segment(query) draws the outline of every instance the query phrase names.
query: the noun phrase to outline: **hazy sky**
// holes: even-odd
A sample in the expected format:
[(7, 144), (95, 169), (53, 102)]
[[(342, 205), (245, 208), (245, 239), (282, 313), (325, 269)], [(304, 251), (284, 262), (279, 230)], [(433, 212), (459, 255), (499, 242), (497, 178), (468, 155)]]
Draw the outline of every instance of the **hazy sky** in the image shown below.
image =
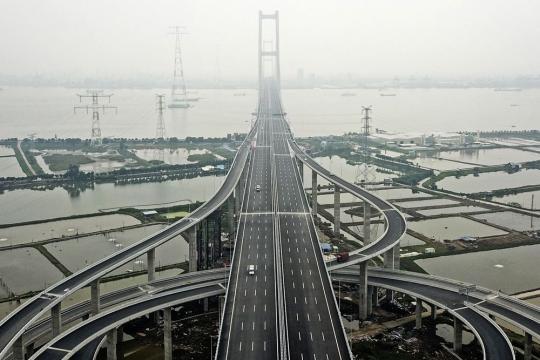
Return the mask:
[(322, 76), (333, 76), (351, 73), (361, 77), (423, 76), (444, 77), (479, 76), (511, 76), (523, 74), (540, 74), (540, 0), (340, 0), (330, 1), (180, 0), (94, 0), (90, 1), (70, 0), (0, 0), (0, 74), (17, 75), (39, 74), (66, 77), (118, 77), (167, 76), (172, 71), (173, 37), (167, 35), (169, 25), (185, 25), (188, 32), (183, 45), (185, 68), (188, 78), (255, 79), (257, 72), (257, 10), (270, 11), (279, 10), (281, 26), (282, 75), (293, 78), (299, 68), (303, 68), (306, 75), (312, 73)]

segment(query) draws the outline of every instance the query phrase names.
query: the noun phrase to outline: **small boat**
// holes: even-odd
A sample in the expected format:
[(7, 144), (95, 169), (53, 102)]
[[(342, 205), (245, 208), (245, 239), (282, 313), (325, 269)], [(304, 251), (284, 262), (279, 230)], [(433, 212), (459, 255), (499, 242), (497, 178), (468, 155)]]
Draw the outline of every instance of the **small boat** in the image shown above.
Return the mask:
[(396, 94), (394, 93), (381, 93), (380, 96), (396, 96)]
[(346, 93), (342, 93), (341, 96), (348, 97), (352, 96), (356, 96), (356, 93), (348, 92), (344, 92)]

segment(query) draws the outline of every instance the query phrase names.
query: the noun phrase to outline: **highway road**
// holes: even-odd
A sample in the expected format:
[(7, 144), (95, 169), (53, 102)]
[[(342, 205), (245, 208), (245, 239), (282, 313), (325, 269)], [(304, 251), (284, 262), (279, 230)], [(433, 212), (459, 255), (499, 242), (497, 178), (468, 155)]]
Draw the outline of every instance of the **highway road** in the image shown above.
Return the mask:
[[(485, 360), (511, 360), (515, 358), (512, 346), (508, 338), (502, 329), (482, 311), (472, 306), (466, 306), (476, 300), (458, 291), (460, 287), (455, 286), (455, 290), (447, 289), (439, 283), (437, 287), (422, 282), (422, 277), (413, 278), (406, 273), (402, 275), (398, 272), (387, 272), (383, 270), (369, 270), (368, 281), (370, 285), (395, 290), (416, 297), (445, 309), (465, 323), (475, 334), (479, 340), (484, 351)], [(356, 269), (342, 270), (334, 276), (334, 280), (351, 283), (359, 283)], [(483, 300), (476, 299), (478, 303)]]
[(179, 235), (205, 218), (225, 202), (233, 191), (242, 173), (250, 151), (250, 143), (255, 133), (255, 127), (238, 150), (228, 174), (218, 192), (208, 201), (192, 213), (189, 217), (180, 220), (152, 235), (101, 260), (58, 282), (32, 298), (19, 307), (5, 318), (0, 321), (0, 360), (6, 353), (12, 344), (25, 330), (45, 313), (72, 293), (128, 262), (144, 254), (148, 251)]
[[(245, 193), (241, 208), (240, 217), (226, 302), (224, 320), (221, 327), (218, 352), (220, 359), (251, 359), (255, 356), (265, 359), (278, 359), (278, 332), (275, 254), (273, 200), (270, 162), (271, 156), (271, 124), (268, 115), (268, 103), (260, 103), (259, 107), (256, 142), (252, 152), (252, 159), (248, 173)], [(251, 265), (255, 267), (255, 274), (250, 275), (247, 268)], [(255, 190), (258, 185), (261, 191)]]
[[(463, 307), (467, 297), (459, 292), (459, 287), (465, 284), (453, 280), (441, 278), (434, 278), (421, 274), (377, 268), (369, 268), (369, 284), (385, 288), (389, 288), (421, 298), (430, 303), (435, 303), (441, 308), (452, 310), (481, 340), (487, 359), (511, 359), (505, 337), (494, 323), (481, 314), (478, 304), (470, 309)], [(191, 285), (202, 285), (211, 284), (218, 280), (226, 286), (227, 269), (216, 269), (216, 270), (187, 274), (153, 282), (141, 288), (150, 290), (152, 295), (156, 296), (163, 292), (179, 291)], [(127, 302), (144, 302), (149, 294), (137, 286), (103, 296), (104, 303), (114, 307), (104, 311), (104, 313), (115, 312)], [(61, 336), (77, 337), (69, 341), (84, 344), (75, 354), (74, 359), (92, 359), (102, 335), (85, 331), (67, 334)], [(332, 274), (333, 281), (358, 283), (357, 268), (335, 270)], [(485, 294), (484, 289), (480, 289), (479, 295), (473, 292), (469, 296), (468, 303), (481, 304), (485, 305), (497, 300), (490, 296), (488, 301), (482, 299)], [(108, 327), (112, 318), (91, 318), (84, 323), (99, 322), (99, 327)], [(492, 314), (500, 318), (504, 318), (507, 309), (494, 304), (496, 311)], [(525, 320), (539, 327), (540, 319), (537, 312), (537, 316)], [(121, 321), (116, 318), (115, 322), (126, 322), (133, 316), (129, 313), (124, 313), (125, 318)], [(516, 319), (523, 318), (521, 314), (515, 312), (509, 317)], [(528, 326), (527, 324), (518, 323), (519, 327)], [(49, 343), (47, 347), (54, 345), (59, 339), (54, 342)], [(525, 310), (530, 306), (524, 303)], [(85, 311), (89, 311), (88, 304)], [(79, 309), (79, 305), (72, 308)], [(91, 325), (93, 329), (97, 325)], [(88, 326), (82, 324), (78, 326)], [(109, 301), (105, 302), (108, 297)]]
[[(217, 296), (225, 293), (224, 279), (193, 285), (188, 285), (175, 289), (152, 295), (148, 295), (142, 298), (101, 313), (90, 320), (76, 326), (54, 339), (32, 356), (32, 359), (48, 360), (58, 360), (69, 357), (80, 349), (88, 355), (93, 354), (92, 348), (100, 344), (96, 340), (105, 335), (107, 331), (115, 328), (129, 319), (133, 319), (152, 312), (168, 307), (212, 296)], [(88, 348), (82, 349), (88, 344)]]
[[(225, 320), (221, 332), (218, 355), (220, 359), (251, 359), (255, 356), (264, 359), (350, 359), (350, 353), (327, 272), (323, 260), (318, 241), (298, 172), (288, 145), (290, 137), (283, 118), (279, 96), (275, 88), (268, 84), (263, 94), (259, 108), (257, 141), (253, 153), (253, 162), (249, 174), (246, 195), (241, 215), (227, 300)], [(249, 275), (247, 269), (250, 264), (256, 267), (256, 275)], [(261, 186), (260, 192), (256, 190), (257, 184)]]

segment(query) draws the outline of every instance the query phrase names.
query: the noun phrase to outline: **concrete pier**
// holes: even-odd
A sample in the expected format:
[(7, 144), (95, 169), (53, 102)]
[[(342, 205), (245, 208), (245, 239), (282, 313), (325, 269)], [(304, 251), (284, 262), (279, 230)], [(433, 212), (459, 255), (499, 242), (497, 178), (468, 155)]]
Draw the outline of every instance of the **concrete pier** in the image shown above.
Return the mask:
[(304, 167), (303, 163), (300, 159), (296, 158), (296, 160), (298, 168), (300, 175), (300, 179), (303, 184), (304, 181)]
[(238, 221), (241, 209), (241, 206), (242, 196), (240, 188), (241, 186), (241, 182), (239, 181), (236, 186), (234, 192), (235, 212), (237, 221)]
[(398, 244), (394, 246), (393, 251), (393, 269), (395, 270), (399, 270), (400, 268), (400, 244), (398, 241)]
[(148, 282), (154, 281), (155, 279), (156, 264), (155, 263), (155, 248), (150, 250), (147, 253), (147, 264), (148, 278)]
[(415, 328), (416, 330), (420, 330), (422, 326), (422, 315), (423, 309), (422, 300), (418, 298), (416, 299), (415, 318)]
[(340, 189), (338, 185), (334, 184), (334, 235), (338, 237), (339, 237), (340, 233)]
[(234, 194), (231, 194), (228, 199), (227, 204), (227, 212), (228, 216), (227, 217), (229, 230), (230, 238), (234, 240), (235, 231), (236, 227), (235, 226), (234, 220), (235, 208), (234, 210), (235, 204), (235, 199), (233, 195)]
[(312, 192), (311, 201), (312, 213), (313, 217), (317, 217), (317, 198), (318, 192), (317, 177), (317, 173), (314, 171), (312, 171)]
[(532, 352), (533, 344), (532, 335), (528, 333), (525, 333), (524, 350), (524, 360), (532, 360)]
[(463, 338), (463, 325), (459, 319), (455, 317), (454, 318), (454, 338), (453, 349), (455, 352), (459, 352), (462, 350)]
[(370, 316), (373, 312), (373, 295), (374, 287), (370, 285), (368, 285), (367, 290), (367, 315)]
[(52, 336), (55, 337), (60, 334), (61, 330), (61, 303), (59, 303), (51, 308), (51, 312), (52, 330)]
[(359, 318), (361, 320), (366, 320), (368, 313), (368, 296), (367, 265), (366, 261), (359, 264), (359, 279), (360, 281), (358, 286)]
[(168, 307), (163, 310), (164, 330), (163, 328), (164, 340), (164, 360), (172, 360), (172, 312), (170, 307)]
[(371, 286), (372, 290), (372, 307), (377, 306), (379, 306), (378, 287), (374, 286)]
[(17, 338), (12, 347), (13, 356), (13, 360), (23, 360), (25, 359), (24, 355), (24, 351), (23, 340), (22, 335)]
[(208, 312), (209, 308), (209, 300), (208, 298), (204, 298), (203, 301), (203, 310), (205, 313)]
[(221, 323), (223, 319), (225, 304), (225, 296), (219, 296), (219, 300), (218, 298), (219, 304), (219, 323), (221, 326)]
[(116, 328), (109, 330), (107, 333), (106, 340), (107, 356), (107, 360), (117, 360), (117, 354), (116, 350), (117, 346), (117, 329)]
[(198, 263), (197, 248), (197, 231), (195, 225), (189, 229), (183, 234), (189, 245), (189, 252), (188, 250), (189, 258), (189, 272), (194, 272), (198, 270), (198, 266), (197, 261)]
[(91, 285), (90, 308), (90, 312), (92, 316), (93, 316), (97, 315), (100, 311), (100, 281), (99, 279), (92, 281)]
[(371, 241), (370, 221), (371, 219), (371, 207), (369, 203), (365, 201), (364, 200), (363, 207), (363, 228), (364, 246), (368, 245)]
[[(390, 249), (383, 254), (383, 267), (386, 268), (393, 269), (394, 263), (393, 265), (394, 259), (393, 249)], [(386, 300), (389, 302), (393, 301), (394, 297), (394, 291), (390, 290), (391, 289), (386, 289)]]
[(431, 307), (431, 318), (434, 322), (436, 320), (437, 316), (437, 306), (434, 304), (432, 304)]

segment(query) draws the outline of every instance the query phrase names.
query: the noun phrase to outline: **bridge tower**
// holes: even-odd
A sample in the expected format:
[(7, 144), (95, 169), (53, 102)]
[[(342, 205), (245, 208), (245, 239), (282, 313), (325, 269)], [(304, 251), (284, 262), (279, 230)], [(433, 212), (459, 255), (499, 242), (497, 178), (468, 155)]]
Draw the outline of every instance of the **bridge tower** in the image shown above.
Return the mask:
[[(277, 11), (273, 14), (264, 14), (259, 10), (259, 28), (258, 51), (259, 82), (259, 96), (262, 92), (263, 82), (265, 77), (271, 76), (276, 80), (279, 91), (281, 90), (280, 74), (279, 27), (279, 11)], [(273, 41), (263, 40), (263, 24), (264, 20), (269, 20), (274, 22)], [(273, 68), (272, 70), (272, 74), (265, 74), (265, 63), (271, 63)], [(264, 45), (271, 45), (271, 49)]]

